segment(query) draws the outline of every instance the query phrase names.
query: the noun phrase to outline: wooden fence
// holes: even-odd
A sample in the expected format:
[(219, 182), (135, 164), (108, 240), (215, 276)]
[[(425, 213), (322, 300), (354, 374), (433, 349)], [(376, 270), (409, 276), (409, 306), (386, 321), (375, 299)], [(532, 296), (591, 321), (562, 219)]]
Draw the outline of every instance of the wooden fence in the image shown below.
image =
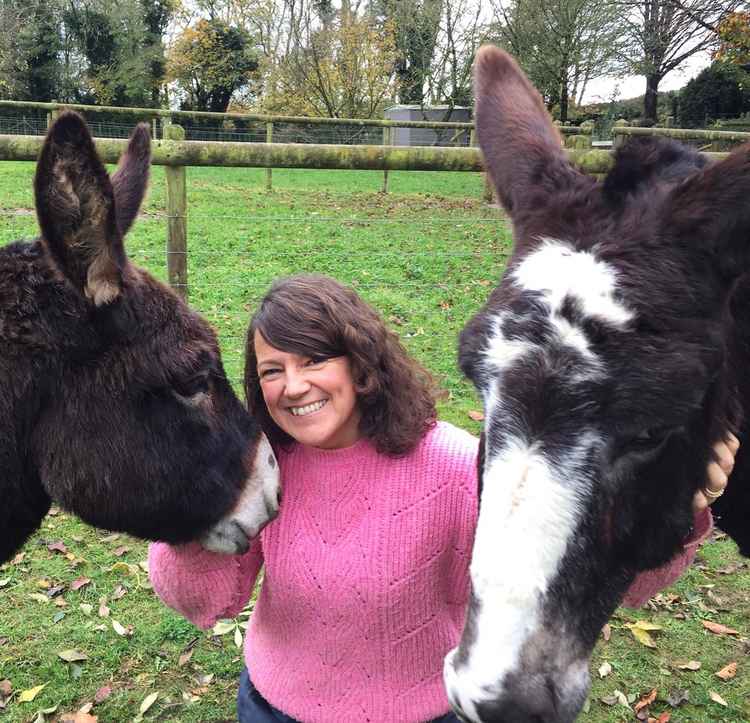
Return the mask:
[[(433, 147), (267, 143), (238, 143), (203, 141), (185, 141), (184, 128), (169, 123), (163, 129), (163, 139), (152, 141), (152, 164), (166, 166), (168, 232), (167, 245), (167, 263), (169, 283), (186, 298), (188, 293), (186, 167), (193, 166), (283, 168), (354, 170), (376, 170), (384, 172), (384, 191), (387, 191), (387, 171), (449, 171), (480, 172), (484, 171), (481, 153), (477, 147)], [(36, 161), (43, 142), (41, 136), (0, 135), (0, 161)], [(613, 159), (609, 151), (589, 148), (567, 149), (570, 160), (585, 172), (598, 175), (606, 173)], [(114, 139), (96, 139), (97, 150), (105, 163), (116, 163), (126, 147), (126, 141)], [(623, 135), (635, 135), (642, 129), (622, 128)], [(716, 153), (709, 156), (721, 157), (727, 154)]]

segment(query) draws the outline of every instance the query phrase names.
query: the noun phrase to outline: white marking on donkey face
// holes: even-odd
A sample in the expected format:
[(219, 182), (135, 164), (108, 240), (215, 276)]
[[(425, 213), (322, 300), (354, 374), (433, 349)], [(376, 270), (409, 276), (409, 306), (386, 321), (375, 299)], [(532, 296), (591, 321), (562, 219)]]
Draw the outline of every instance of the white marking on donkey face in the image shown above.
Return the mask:
[(207, 550), (226, 554), (242, 554), (248, 550), (249, 540), (257, 536), (266, 524), (275, 518), (278, 513), (280, 489), (278, 464), (266, 436), (262, 435), (257, 447), (252, 467), (253, 473), (248, 479), (237, 503), (231, 513), (207, 532), (200, 541), (202, 546)]
[(581, 306), (584, 314), (601, 320), (617, 328), (623, 328), (633, 319), (633, 313), (615, 298), (617, 283), (617, 272), (612, 266), (600, 260), (591, 251), (576, 251), (566, 243), (543, 237), (541, 246), (524, 258), (512, 274), (513, 281), (523, 289), (542, 293), (553, 314), (560, 309), (566, 296), (573, 297)]
[(535, 448), (516, 438), (507, 443), (485, 466), (481, 504), (470, 571), (474, 596), (480, 604), (474, 621), (475, 633), (465, 664), (456, 669), (454, 652), (447, 659), (444, 668), (447, 689), (465, 715), (476, 720), (476, 705), (484, 701), (492, 702), (502, 692), (504, 676), (517, 668), (522, 646), (539, 625), (542, 604), (549, 585), (557, 576), (560, 563), (579, 523), (583, 509), (582, 502), (588, 495), (591, 483), (584, 470), (586, 459), (592, 448), (601, 442), (593, 433), (583, 433), (565, 460), (555, 466)]

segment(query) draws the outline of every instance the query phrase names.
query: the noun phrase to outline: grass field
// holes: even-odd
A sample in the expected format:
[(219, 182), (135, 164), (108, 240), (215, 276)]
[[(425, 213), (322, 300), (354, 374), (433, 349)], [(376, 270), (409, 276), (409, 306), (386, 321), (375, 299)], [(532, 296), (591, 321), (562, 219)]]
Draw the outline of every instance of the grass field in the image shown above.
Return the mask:
[[(501, 273), (509, 248), (509, 231), (498, 211), (481, 203), (482, 180), (477, 174), (390, 173), (390, 194), (381, 195), (382, 174), (370, 172), (274, 171), (274, 192), (265, 192), (265, 171), (241, 169), (192, 169), (188, 170), (190, 301), (208, 316), (220, 335), (227, 373), (238, 383), (242, 373), (244, 334), (250, 310), (275, 276), (300, 271), (323, 271), (353, 285), (382, 312), (410, 350), (434, 373), (441, 389), (440, 416), (477, 434), (480, 425), (468, 416), (480, 407), (472, 390), (455, 369), (456, 336), (466, 319), (478, 308)], [(137, 719), (192, 722), (232, 720), (241, 655), (234, 638), (243, 628), (227, 626), (223, 635), (201, 632), (162, 606), (149, 588), (145, 568), (146, 546), (139, 541), (86, 526), (55, 509), (15, 561), (0, 567), (0, 682), (0, 719), (1, 723), (53, 720), (98, 699), (90, 714), (103, 723)], [(635, 704), (656, 688), (649, 715), (657, 721), (750, 722), (750, 569), (739, 557), (733, 544), (720, 536), (704, 546), (690, 572), (641, 611), (619, 609), (611, 621), (609, 640), (600, 640), (592, 663), (593, 689), (582, 722), (636, 721)], [(0, 164), (0, 244), (36, 233), (31, 196), (32, 164)], [(157, 167), (143, 215), (128, 238), (128, 251), (137, 262), (164, 278), (164, 174)], [(642, 620), (657, 626), (652, 649), (637, 641), (628, 625)], [(708, 632), (702, 621), (718, 622), (738, 632), (719, 634)], [(714, 673), (736, 662), (736, 674), (725, 681)], [(138, 710), (154, 694), (159, 694), (144, 714)]]

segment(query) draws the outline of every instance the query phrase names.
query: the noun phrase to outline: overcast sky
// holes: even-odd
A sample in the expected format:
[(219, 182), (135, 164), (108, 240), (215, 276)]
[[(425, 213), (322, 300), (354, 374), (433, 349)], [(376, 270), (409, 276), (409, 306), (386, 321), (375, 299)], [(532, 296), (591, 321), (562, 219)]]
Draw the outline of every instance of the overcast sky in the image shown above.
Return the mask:
[[(615, 86), (619, 86), (619, 99), (626, 99), (635, 97), (645, 94), (646, 77), (640, 76), (627, 76), (623, 79), (613, 78), (602, 78), (588, 83), (583, 103), (604, 102), (610, 101)], [(660, 91), (676, 90), (682, 87), (691, 79), (711, 63), (709, 52), (701, 52), (693, 55), (678, 69), (672, 71), (662, 80), (659, 86)]]

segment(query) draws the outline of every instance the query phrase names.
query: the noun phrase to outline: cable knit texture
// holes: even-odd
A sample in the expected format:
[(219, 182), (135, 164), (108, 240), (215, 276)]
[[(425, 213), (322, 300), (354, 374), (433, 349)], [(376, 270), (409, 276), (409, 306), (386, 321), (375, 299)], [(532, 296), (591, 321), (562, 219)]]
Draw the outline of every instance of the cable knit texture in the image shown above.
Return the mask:
[[(442, 683), (443, 657), (460, 638), (468, 592), (468, 568), (477, 513), (476, 439), (449, 424), (439, 423), (408, 456), (396, 459), (379, 455), (367, 440), (342, 450), (321, 450), (297, 445), (279, 455), (283, 487), (282, 511), (242, 557), (223, 556), (204, 551), (196, 544), (174, 547), (158, 542), (149, 547), (149, 569), (154, 588), (163, 601), (200, 627), (208, 628), (219, 618), (236, 616), (247, 602), (261, 566), (265, 565), (264, 579), (245, 643), (245, 657), (254, 685), (272, 705), (301, 722), (422, 722), (445, 714), (450, 708)], [(692, 560), (694, 545), (667, 567), (636, 579), (634, 602), (652, 595), (675, 579)]]

